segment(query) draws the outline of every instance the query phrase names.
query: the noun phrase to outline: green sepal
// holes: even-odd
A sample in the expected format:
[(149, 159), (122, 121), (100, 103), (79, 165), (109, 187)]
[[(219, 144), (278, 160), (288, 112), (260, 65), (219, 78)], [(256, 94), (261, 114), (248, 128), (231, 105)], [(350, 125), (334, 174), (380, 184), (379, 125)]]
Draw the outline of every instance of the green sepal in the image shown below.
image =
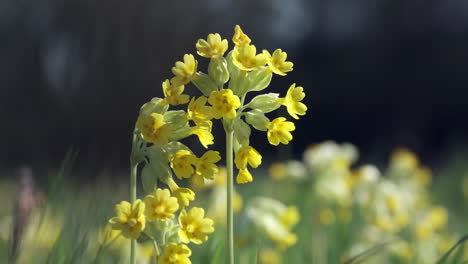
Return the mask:
[(168, 178), (172, 177), (172, 172), (168, 164), (168, 158), (164, 150), (160, 147), (156, 145), (147, 148), (147, 155), (149, 159), (149, 162), (145, 165), (149, 167), (150, 167), (152, 172), (150, 172), (155, 174), (157, 178), (164, 182), (166, 182)]
[(192, 80), (192, 82), (205, 96), (209, 97), (212, 91), (214, 91), (218, 90), (216, 83), (210, 76), (206, 74), (201, 72), (197, 72)]
[(272, 78), (272, 74), (271, 70), (267, 67), (254, 71), (250, 72), (247, 78), (248, 85), (246, 86), (248, 87), (247, 91), (260, 91), (266, 88), (267, 88), (270, 83)]
[(211, 60), (208, 67), (208, 73), (212, 80), (214, 80), (217, 85), (220, 86), (224, 85), (229, 79), (229, 72), (227, 66), (227, 62), (225, 58), (221, 57), (216, 59), (211, 59)]
[(158, 174), (158, 172), (154, 170), (153, 166), (149, 165), (151, 164), (146, 163), (141, 172), (141, 177), (143, 188), (147, 194), (151, 192), (155, 189), (157, 188)]
[(267, 125), (270, 121), (264, 114), (261, 110), (255, 109), (253, 110), (245, 113), (246, 122), (251, 125), (256, 129), (262, 131), (267, 131)]
[(259, 95), (253, 98), (250, 103), (245, 106), (248, 108), (250, 108), (254, 110), (258, 110), (264, 113), (272, 112), (273, 111), (279, 108), (282, 105), (278, 102), (279, 96), (279, 94), (275, 93), (267, 93), (269, 94), (265, 94)]
[(170, 142), (166, 145), (163, 148), (166, 153), (171, 156), (175, 154), (177, 152), (181, 150), (186, 150), (190, 151), (190, 150), (187, 146), (182, 143), (175, 141), (174, 142)]
[(181, 110), (176, 110), (172, 111), (169, 111), (164, 114), (164, 120), (165, 122), (170, 124), (173, 131), (173, 132), (180, 128), (181, 128), (188, 125), (187, 113), (185, 111)]
[(233, 122), (232, 126), (234, 131), (234, 135), (238, 142), (242, 143), (247, 141), (248, 142), (250, 137), (251, 131), (251, 130), (250, 126), (241, 119), (239, 118), (237, 118), (233, 120)]
[(148, 115), (152, 113), (156, 113), (163, 114), (168, 111), (169, 105), (163, 102), (165, 101), (161, 98), (155, 97), (148, 102), (142, 105), (142, 107), (140, 109), (140, 114), (143, 115)]
[(145, 232), (141, 232), (139, 236), (136, 241), (141, 244), (142, 243), (143, 243), (154, 240), (154, 239)]

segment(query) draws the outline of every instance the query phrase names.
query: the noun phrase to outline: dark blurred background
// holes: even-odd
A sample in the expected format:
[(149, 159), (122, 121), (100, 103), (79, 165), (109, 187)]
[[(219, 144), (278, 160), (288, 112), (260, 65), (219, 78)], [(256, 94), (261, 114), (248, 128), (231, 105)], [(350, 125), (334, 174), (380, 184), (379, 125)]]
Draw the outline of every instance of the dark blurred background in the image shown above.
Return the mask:
[[(408, 146), (431, 162), (439, 162), (451, 146), (461, 144), (468, 139), (467, 107), (468, 59), (468, 2), (464, 0), (286, 0), (213, 0), (191, 1), (125, 0), (104, 1), (88, 0), (0, 0), (0, 118), (2, 126), (0, 133), (0, 168), (13, 168), (23, 164), (47, 167), (60, 162), (71, 145), (80, 150), (78, 165), (92, 169), (102, 167), (127, 168), (131, 133), (140, 106), (151, 98), (162, 95), (161, 82), (172, 76), (170, 68), (187, 53), (196, 53), (195, 41), (216, 31), (230, 41), (235, 23), (240, 25), (258, 48), (272, 51), (277, 48), (287, 51), (290, 60), (295, 63), (295, 70), (284, 78), (275, 77), (269, 89), (284, 93), (293, 81), (304, 87), (309, 111), (297, 124), (294, 144), (286, 151), (298, 157), (307, 144), (328, 139), (352, 142), (359, 147), (363, 156), (372, 160), (385, 156), (396, 146)], [(265, 134), (259, 132), (253, 138), (259, 146), (267, 142)], [(216, 129), (220, 139), (215, 147), (220, 151), (223, 140), (222, 130)], [(263, 151), (275, 151), (274, 148), (258, 147)]]

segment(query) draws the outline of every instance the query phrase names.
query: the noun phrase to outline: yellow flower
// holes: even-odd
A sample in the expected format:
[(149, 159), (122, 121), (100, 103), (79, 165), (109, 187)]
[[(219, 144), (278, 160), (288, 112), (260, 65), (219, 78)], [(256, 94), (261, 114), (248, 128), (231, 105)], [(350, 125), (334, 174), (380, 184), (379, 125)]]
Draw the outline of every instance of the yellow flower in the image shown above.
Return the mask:
[(110, 219), (109, 222), (114, 230), (121, 230), (124, 237), (132, 239), (137, 239), (141, 232), (144, 230), (146, 221), (144, 213), (145, 209), (145, 204), (139, 199), (133, 203), (133, 205), (126, 201), (123, 201), (115, 206), (115, 212), (117, 216)]
[(211, 92), (208, 102), (213, 106), (212, 113), (214, 118), (218, 119), (223, 118), (227, 121), (236, 117), (236, 110), (241, 106), (239, 97), (233, 94), (232, 90), (228, 89), (222, 89), (219, 91), (215, 91)]
[(205, 213), (203, 208), (193, 207), (187, 212), (184, 208), (179, 216), (179, 223), (181, 228), (179, 230), (179, 237), (183, 243), (187, 243), (192, 242), (196, 244), (200, 244), (204, 242), (209, 238), (207, 234), (214, 233), (213, 220), (208, 218), (204, 218), (204, 213)]
[(288, 232), (284, 235), (280, 236), (276, 233), (275, 232), (271, 232), (267, 234), (269, 238), (276, 242), (277, 242), (279, 248), (284, 249), (286, 249), (293, 245), (297, 242), (297, 237), (294, 233)]
[(295, 83), (290, 86), (288, 90), (285, 98), (281, 98), (277, 101), (286, 107), (288, 112), (293, 118), (298, 119), (300, 118), (296, 115), (305, 115), (307, 108), (307, 106), (301, 102), (300, 102), (305, 96), (305, 94), (302, 87), (295, 87)]
[(245, 169), (244, 169), (240, 169), (238, 174), (236, 178), (236, 182), (239, 184), (242, 184), (254, 181), (252, 176), (246, 167)]
[(239, 25), (236, 25), (235, 28), (235, 32), (232, 39), (236, 46), (241, 46), (250, 44), (251, 40), (246, 34), (245, 35)]
[(196, 124), (210, 120), (212, 117), (210, 113), (211, 111), (211, 107), (207, 106), (206, 107), (207, 98), (203, 96), (200, 97), (196, 99), (194, 98), (191, 99), (187, 110), (188, 118), (189, 120), (193, 120)]
[(182, 244), (178, 244), (171, 242), (173, 243), (169, 243), (164, 249), (164, 252), (160, 258), (161, 264), (191, 264), (191, 262), (189, 258), (190, 257), (192, 252), (191, 251), (186, 245)]
[(279, 75), (284, 76), (286, 75), (286, 72), (289, 72), (293, 70), (293, 63), (289, 61), (286, 61), (287, 57), (287, 53), (282, 51), (281, 49), (277, 49), (273, 52), (272, 56), (267, 50), (263, 50), (263, 54), (267, 55), (268, 61), (268, 65), (271, 70), (275, 73)]
[(167, 104), (174, 105), (186, 104), (189, 100), (189, 95), (185, 94), (182, 94), (184, 90), (184, 85), (171, 85), (171, 83), (167, 78), (162, 84), (163, 91), (165, 96), (164, 102)]
[(212, 125), (212, 121), (203, 121), (205, 122), (200, 122), (194, 127), (192, 127), (190, 133), (198, 136), (200, 143), (206, 148), (208, 148), (208, 145), (214, 144), (214, 137), (211, 132)]
[(180, 85), (184, 85), (190, 82), (197, 70), (197, 66), (198, 62), (197, 62), (192, 54), (185, 54), (184, 57), (184, 62), (179, 61), (175, 63), (175, 65), (172, 69), (172, 73), (176, 76), (171, 79), (171, 83), (176, 86)]
[(195, 193), (191, 190), (187, 188), (180, 188), (172, 178), (169, 178), (166, 183), (169, 187), (171, 190), (172, 194), (177, 200), (179, 204), (179, 207), (182, 208), (186, 207), (189, 205), (189, 201), (193, 201), (195, 198)]
[(237, 152), (235, 156), (235, 163), (237, 168), (240, 169), (246, 169), (248, 163), (251, 167), (256, 168), (260, 165), (262, 161), (262, 157), (259, 152), (252, 147), (247, 145), (242, 145)]
[(260, 264), (280, 264), (282, 263), (282, 259), (281, 254), (280, 254), (276, 251), (272, 249), (264, 249), (260, 251), (260, 257), (259, 255), (260, 260)]
[(149, 195), (144, 198), (145, 208), (145, 214), (148, 221), (163, 220), (174, 219), (174, 212), (178, 211), (179, 205), (176, 197), (171, 197), (170, 193), (168, 189), (161, 189), (159, 188), (153, 192)]
[(269, 58), (264, 54), (256, 54), (256, 47), (253, 45), (247, 45), (241, 46), (236, 46), (233, 51), (232, 56), (233, 54), (233, 63), (240, 69), (246, 71), (251, 71), (259, 68), (267, 64)]
[(391, 155), (391, 159), (390, 161), (391, 165), (399, 169), (411, 171), (415, 169), (419, 166), (419, 160), (417, 156), (412, 152), (409, 150), (405, 148), (399, 148), (395, 150), (394, 150), (392, 154)]
[(268, 170), (269, 175), (275, 180), (281, 180), (285, 179), (288, 175), (288, 172), (286, 164), (281, 162), (273, 162)]
[(335, 218), (335, 214), (331, 209), (327, 208), (324, 208), (326, 209), (321, 209), (319, 212), (319, 219), (320, 223), (324, 224), (325, 225), (329, 225), (333, 223), (334, 223), (336, 216)]
[(194, 154), (187, 150), (179, 150), (172, 156), (170, 162), (170, 166), (174, 171), (174, 172), (179, 179), (186, 178), (190, 178), (194, 172), (194, 169), (192, 165), (196, 164), (197, 158)]
[(170, 124), (165, 123), (163, 115), (156, 113), (152, 113), (149, 115), (140, 115), (137, 120), (136, 127), (140, 130), (141, 136), (145, 141), (159, 145), (163, 145), (167, 144), (171, 129), (170, 128)]
[(293, 227), (293, 226), (297, 224), (300, 218), (299, 212), (296, 206), (289, 206), (286, 210), (286, 211), (281, 214), (280, 217), (281, 223), (289, 229)]
[(267, 126), (268, 130), (267, 135), (269, 143), (276, 146), (280, 143), (284, 144), (288, 144), (288, 142), (292, 140), (293, 136), (290, 132), (295, 130), (295, 126), (293, 122), (285, 121), (287, 119), (283, 117), (279, 117), (270, 122)]
[(220, 35), (218, 33), (214, 34), (209, 34), (207, 38), (207, 40), (201, 39), (198, 40), (196, 44), (197, 52), (199, 55), (203, 57), (216, 59), (224, 55), (224, 54), (228, 48), (228, 41), (225, 39), (222, 40)]
[(203, 154), (197, 161), (195, 165), (196, 165), (196, 173), (199, 175), (203, 176), (203, 178), (210, 179), (214, 179), (214, 175), (219, 172), (218, 171), (218, 167), (214, 164), (222, 159), (219, 153), (219, 152), (210, 150)]

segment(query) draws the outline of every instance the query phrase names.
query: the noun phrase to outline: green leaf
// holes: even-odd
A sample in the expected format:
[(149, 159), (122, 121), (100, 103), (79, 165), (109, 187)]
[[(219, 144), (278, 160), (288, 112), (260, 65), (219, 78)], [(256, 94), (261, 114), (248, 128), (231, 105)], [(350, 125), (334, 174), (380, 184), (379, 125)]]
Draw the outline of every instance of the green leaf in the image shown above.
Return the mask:
[(446, 262), (449, 258), (449, 257), (453, 251), (454, 252), (457, 248), (458, 247), (464, 244), (468, 239), (468, 235), (466, 235), (463, 237), (453, 246), (438, 260), (436, 264), (441, 264), (446, 263)]

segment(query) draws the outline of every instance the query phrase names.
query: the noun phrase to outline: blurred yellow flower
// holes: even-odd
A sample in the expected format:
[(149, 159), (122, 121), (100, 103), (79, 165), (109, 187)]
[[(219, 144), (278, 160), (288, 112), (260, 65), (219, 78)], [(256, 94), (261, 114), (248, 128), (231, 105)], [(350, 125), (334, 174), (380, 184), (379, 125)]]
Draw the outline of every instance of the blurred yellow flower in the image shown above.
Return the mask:
[(242, 145), (237, 152), (235, 156), (235, 163), (237, 168), (240, 169), (246, 169), (248, 163), (252, 168), (256, 168), (261, 164), (262, 160), (262, 157), (259, 152), (252, 147), (248, 145)]
[(152, 113), (149, 115), (139, 115), (136, 125), (137, 128), (140, 132), (143, 139), (148, 142), (153, 143), (157, 145), (164, 145), (168, 143), (168, 139), (171, 131), (170, 124), (165, 123), (163, 115), (156, 113)]
[(109, 222), (114, 230), (121, 230), (124, 237), (131, 239), (136, 239), (145, 228), (146, 221), (144, 213), (145, 211), (145, 204), (139, 199), (132, 204), (126, 201), (123, 201), (115, 206), (116, 217), (110, 218)]
[(298, 119), (299, 119), (298, 115), (305, 115), (307, 108), (307, 106), (301, 102), (300, 101), (305, 97), (305, 93), (303, 91), (303, 87), (297, 87), (296, 88), (295, 83), (290, 86), (288, 90), (285, 98), (279, 98), (278, 100), (282, 105), (286, 106), (288, 112), (293, 118)]
[(194, 170), (193, 166), (197, 162), (197, 158), (194, 154), (187, 150), (179, 150), (171, 157), (170, 162), (170, 166), (174, 171), (174, 172), (179, 179), (188, 178), (190, 178), (194, 172)]
[(279, 75), (284, 76), (286, 75), (286, 72), (289, 72), (293, 70), (293, 63), (289, 61), (286, 61), (287, 57), (287, 53), (282, 51), (281, 49), (277, 49), (273, 52), (272, 56), (267, 50), (263, 50), (263, 54), (267, 55), (268, 61), (268, 65), (271, 70), (275, 73)]
[(259, 254), (260, 264), (281, 264), (282, 262), (282, 258), (280, 253), (273, 249), (268, 248), (266, 249), (262, 249)]
[(172, 197), (168, 189), (162, 189), (158, 188), (149, 195), (144, 198), (145, 208), (145, 214), (148, 221), (163, 220), (174, 219), (174, 214), (178, 209), (179, 207), (177, 199), (178, 198)]
[(275, 180), (282, 180), (286, 178), (287, 176), (287, 167), (285, 163), (281, 162), (276, 162), (272, 163), (268, 170), (270, 177), (271, 177)]
[(192, 54), (185, 54), (183, 59), (184, 61), (183, 62), (179, 61), (176, 62), (174, 67), (172, 69), (172, 73), (176, 76), (171, 79), (172, 86), (173, 85), (177, 86), (180, 85), (184, 85), (190, 82), (197, 70), (198, 62), (197, 62)]
[(409, 150), (405, 148), (399, 148), (395, 150), (394, 150), (392, 154), (391, 155), (390, 164), (395, 167), (401, 169), (410, 171), (416, 169), (419, 165), (419, 160), (417, 156), (412, 152)]
[(251, 174), (248, 170), (247, 168), (243, 169), (240, 169), (236, 178), (236, 182), (239, 184), (243, 184), (245, 183), (252, 182), (253, 180), (253, 178)]
[(235, 44), (237, 46), (242, 46), (247, 45), (251, 43), (251, 39), (243, 32), (239, 25), (236, 25), (234, 30), (235, 30), (232, 40)]
[(203, 146), (203, 147), (208, 148), (208, 145), (214, 144), (214, 137), (212, 133), (211, 132), (212, 126), (212, 122), (208, 120), (209, 121), (198, 122), (195, 127), (191, 127), (190, 133), (197, 136), (198, 137), (200, 142)]
[(167, 78), (162, 84), (162, 86), (165, 98), (164, 97), (164, 102), (171, 105), (175, 105), (186, 104), (189, 100), (190, 96), (186, 94), (182, 94), (184, 90), (184, 85), (171, 85), (171, 83)]
[(255, 46), (247, 44), (242, 46), (236, 46), (233, 51), (232, 54), (233, 63), (240, 69), (246, 71), (250, 71), (255, 70), (267, 64), (268, 60), (268, 56), (262, 53), (257, 55), (257, 51)]
[(285, 120), (287, 119), (283, 117), (279, 117), (271, 121), (267, 126), (268, 130), (267, 135), (269, 143), (276, 146), (280, 143), (284, 144), (288, 144), (293, 138), (292, 134), (289, 132), (295, 130), (295, 125), (291, 122)]
[(163, 264), (191, 264), (191, 262), (189, 258), (190, 257), (192, 252), (191, 251), (187, 246), (183, 244), (170, 243), (164, 247), (164, 252), (160, 258), (160, 263)]
[(212, 113), (214, 118), (218, 119), (223, 118), (227, 121), (236, 117), (236, 111), (241, 105), (239, 97), (233, 94), (232, 90), (228, 89), (222, 89), (219, 91), (215, 91), (211, 92), (208, 102), (212, 105)]
[(281, 222), (285, 227), (289, 229), (291, 228), (298, 223), (300, 219), (300, 215), (298, 210), (296, 206), (288, 206), (286, 210), (280, 215), (280, 220)]
[(196, 244), (200, 244), (204, 242), (209, 238), (207, 234), (214, 233), (213, 220), (208, 218), (204, 218), (205, 213), (203, 208), (193, 207), (187, 212), (184, 208), (179, 216), (179, 225), (180, 223), (179, 236), (183, 243), (187, 243), (192, 242)]
[(324, 208), (326, 209), (321, 209), (319, 212), (319, 219), (320, 223), (325, 225), (329, 225), (334, 223), (336, 218), (334, 211), (328, 208)]
[(224, 54), (228, 48), (228, 41), (225, 39), (222, 40), (220, 35), (217, 33), (213, 34), (209, 34), (207, 38), (207, 40), (201, 39), (198, 40), (196, 44), (197, 52), (200, 56), (208, 58), (216, 59), (224, 55)]

